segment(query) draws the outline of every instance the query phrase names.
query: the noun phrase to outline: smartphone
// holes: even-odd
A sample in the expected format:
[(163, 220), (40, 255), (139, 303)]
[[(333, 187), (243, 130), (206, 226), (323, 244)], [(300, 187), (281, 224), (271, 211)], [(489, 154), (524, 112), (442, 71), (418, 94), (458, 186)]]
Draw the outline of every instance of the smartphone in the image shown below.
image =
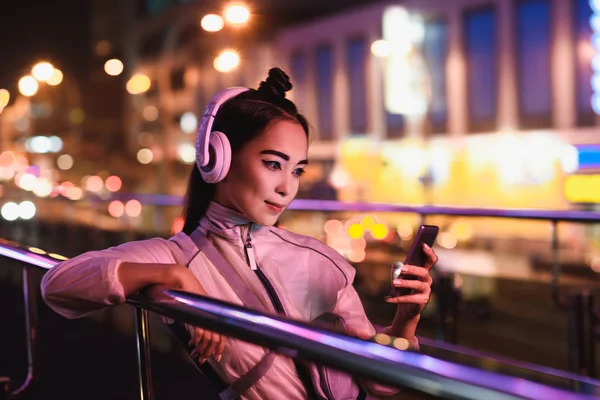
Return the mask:
[[(423, 248), (423, 243), (427, 244), (428, 246), (433, 247), (439, 231), (439, 227), (432, 225), (421, 225), (417, 232), (406, 257), (404, 263), (397, 262), (392, 265), (391, 272), (391, 278), (392, 280), (400, 278), (402, 279), (413, 280), (417, 278), (413, 276), (402, 277), (400, 269), (405, 264), (423, 267), (427, 258)], [(412, 293), (412, 289), (398, 288), (392, 286), (392, 294), (395, 296), (404, 295)]]

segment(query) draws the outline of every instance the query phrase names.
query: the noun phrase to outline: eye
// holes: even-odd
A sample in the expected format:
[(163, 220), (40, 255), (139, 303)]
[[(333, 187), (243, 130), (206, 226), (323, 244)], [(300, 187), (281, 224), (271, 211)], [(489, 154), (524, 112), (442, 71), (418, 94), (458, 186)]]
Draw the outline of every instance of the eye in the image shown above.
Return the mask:
[(268, 168), (272, 170), (281, 170), (281, 164), (277, 161), (270, 161), (262, 160), (263, 164)]
[(296, 168), (298, 169), (294, 170), (294, 175), (298, 177), (302, 176), (305, 172), (306, 171), (302, 168)]

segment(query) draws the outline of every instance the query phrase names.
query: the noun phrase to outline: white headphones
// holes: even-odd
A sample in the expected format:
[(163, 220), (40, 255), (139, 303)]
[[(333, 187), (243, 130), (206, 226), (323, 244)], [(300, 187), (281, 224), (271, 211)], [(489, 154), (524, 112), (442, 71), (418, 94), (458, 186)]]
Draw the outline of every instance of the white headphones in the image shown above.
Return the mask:
[(223, 132), (215, 131), (211, 131), (215, 117), (221, 105), (228, 100), (250, 89), (243, 87), (232, 87), (219, 92), (212, 97), (204, 112), (197, 134), (196, 145), (196, 164), (204, 181), (208, 183), (216, 183), (224, 179), (229, 170), (231, 162), (231, 147), (229, 141)]

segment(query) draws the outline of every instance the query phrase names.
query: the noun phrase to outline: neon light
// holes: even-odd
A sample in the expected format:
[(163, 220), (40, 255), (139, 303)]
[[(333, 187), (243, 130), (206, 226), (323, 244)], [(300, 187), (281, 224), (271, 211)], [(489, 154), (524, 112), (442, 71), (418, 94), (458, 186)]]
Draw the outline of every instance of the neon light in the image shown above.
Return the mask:
[(593, 12), (589, 22), (592, 30), (594, 32), (590, 40), (592, 45), (595, 50), (595, 54), (592, 58), (591, 62), (591, 66), (595, 73), (592, 78), (592, 82), (591, 83), (594, 93), (591, 99), (591, 104), (593, 109), (596, 114), (600, 115), (600, 40), (600, 0), (589, 0), (589, 4)]

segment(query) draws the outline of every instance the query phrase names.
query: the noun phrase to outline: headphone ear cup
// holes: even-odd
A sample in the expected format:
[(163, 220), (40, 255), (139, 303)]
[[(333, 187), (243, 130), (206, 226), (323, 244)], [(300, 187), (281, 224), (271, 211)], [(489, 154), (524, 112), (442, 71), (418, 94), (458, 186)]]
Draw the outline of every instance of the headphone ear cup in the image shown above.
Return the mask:
[(216, 131), (210, 132), (209, 147), (209, 161), (207, 165), (199, 168), (203, 179), (208, 183), (216, 183), (222, 181), (226, 176), (229, 170), (231, 162), (231, 147), (228, 138), (222, 132)]

